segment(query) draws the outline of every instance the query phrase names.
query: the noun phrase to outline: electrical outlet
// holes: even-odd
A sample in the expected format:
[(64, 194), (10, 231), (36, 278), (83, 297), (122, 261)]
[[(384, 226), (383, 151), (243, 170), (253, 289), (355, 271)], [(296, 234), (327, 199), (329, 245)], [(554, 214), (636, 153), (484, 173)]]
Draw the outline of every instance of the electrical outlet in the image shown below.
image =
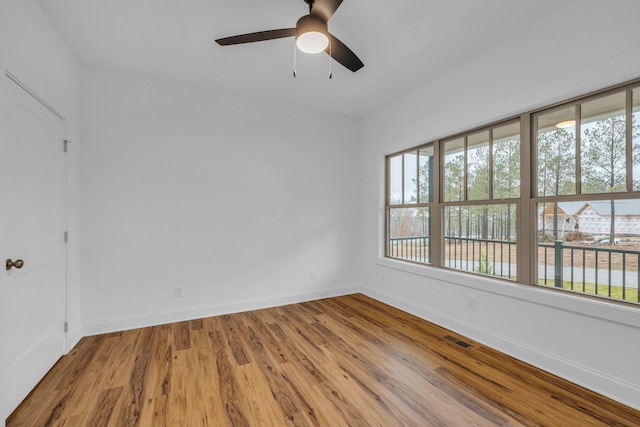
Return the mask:
[(183, 295), (183, 288), (180, 286), (175, 286), (174, 289), (174, 297), (182, 297)]
[(471, 310), (476, 310), (476, 297), (474, 296), (469, 295), (468, 298), (467, 304), (467, 308)]
[(309, 280), (311, 281), (315, 281), (317, 277), (315, 271), (310, 271), (309, 276)]
[(381, 275), (381, 281), (382, 283), (386, 283), (386, 276), (383, 272)]

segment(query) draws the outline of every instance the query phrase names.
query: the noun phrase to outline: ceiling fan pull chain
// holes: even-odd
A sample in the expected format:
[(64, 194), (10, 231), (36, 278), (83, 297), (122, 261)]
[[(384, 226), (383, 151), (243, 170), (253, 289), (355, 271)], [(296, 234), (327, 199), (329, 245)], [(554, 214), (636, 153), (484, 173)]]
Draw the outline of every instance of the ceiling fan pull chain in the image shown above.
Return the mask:
[(332, 47), (331, 38), (329, 38), (329, 79), (332, 79)]
[(293, 49), (293, 77), (296, 78), (297, 76), (297, 71), (296, 73), (297, 65), (297, 60), (296, 43), (294, 38)]

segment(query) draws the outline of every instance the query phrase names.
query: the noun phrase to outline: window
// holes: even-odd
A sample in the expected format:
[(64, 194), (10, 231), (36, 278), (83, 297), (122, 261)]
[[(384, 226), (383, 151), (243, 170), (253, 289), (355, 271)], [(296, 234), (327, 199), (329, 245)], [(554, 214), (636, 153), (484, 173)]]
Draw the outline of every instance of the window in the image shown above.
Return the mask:
[(387, 220), (387, 244), (386, 255), (390, 257), (425, 263), (431, 263), (431, 208), (434, 195), (433, 185), (434, 155), (433, 145), (428, 145), (412, 151), (388, 157), (387, 161), (389, 178), (388, 183), (386, 216)]
[(638, 301), (640, 246), (640, 200), (632, 192), (637, 191), (640, 178), (640, 148), (637, 143), (640, 130), (637, 113), (640, 100), (633, 98), (640, 94), (637, 89), (627, 89), (593, 97), (532, 115), (536, 127), (537, 193), (535, 204), (538, 215), (536, 256), (537, 260), (536, 284), (560, 288), (627, 301)]
[[(387, 157), (386, 256), (403, 260), (429, 264), (436, 258), (440, 266), (510, 279), (516, 279), (517, 265), (516, 219), (518, 209), (516, 203), (520, 193), (520, 120), (513, 120), (505, 123)], [(434, 226), (442, 237), (443, 246), (433, 244)], [(433, 209), (438, 209), (443, 219), (440, 223), (433, 223)], [(439, 164), (444, 164), (441, 175), (435, 173)], [(442, 159), (437, 159), (436, 147), (442, 153)]]
[(436, 141), (387, 157), (387, 184), (385, 215), (386, 257), (516, 281), (525, 284), (549, 287), (630, 302), (638, 302), (640, 251), (640, 80), (615, 88)]
[(449, 140), (442, 141), (444, 155), (443, 180), (443, 235), (444, 247), (441, 266), (515, 280), (517, 268), (516, 262), (517, 254), (516, 230), (517, 212), (516, 201), (519, 196), (520, 166), (520, 120), (483, 129)]

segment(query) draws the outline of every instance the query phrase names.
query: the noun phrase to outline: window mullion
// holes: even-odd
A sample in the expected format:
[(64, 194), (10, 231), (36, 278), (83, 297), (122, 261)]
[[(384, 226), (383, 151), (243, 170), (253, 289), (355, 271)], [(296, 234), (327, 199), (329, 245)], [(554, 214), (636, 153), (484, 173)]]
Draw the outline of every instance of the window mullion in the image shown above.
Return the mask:
[(390, 167), (391, 157), (386, 157), (385, 162), (385, 206), (389, 206), (391, 204), (391, 200), (390, 195), (391, 190), (390, 179), (391, 181), (390, 174)]
[(536, 270), (532, 267), (538, 263), (534, 256), (536, 252), (536, 233), (535, 208), (531, 198), (534, 181), (532, 176), (535, 172), (536, 156), (534, 151), (535, 145), (533, 135), (537, 133), (537, 126), (532, 124), (532, 114), (523, 114), (520, 119), (520, 199), (516, 213), (517, 223), (517, 281), (524, 284), (534, 284), (536, 279)]
[(419, 205), (421, 202), (421, 194), (420, 188), (421, 190), (420, 175), (420, 151), (419, 148), (416, 152), (416, 200)]
[(463, 181), (464, 185), (463, 192), (463, 201), (468, 200), (468, 136), (465, 135), (464, 140), (464, 157), (463, 155), (464, 160), (463, 167)]
[(626, 91), (626, 104), (625, 108), (626, 116), (626, 155), (626, 183), (627, 191), (629, 192), (633, 191), (633, 135), (633, 101), (632, 97), (633, 91), (630, 89)]
[(404, 204), (406, 199), (405, 198), (405, 175), (404, 177), (405, 169), (405, 157), (404, 153), (401, 157), (401, 203)]
[(442, 266), (442, 255), (444, 247), (442, 231), (442, 215), (441, 194), (443, 175), (443, 159), (441, 155), (441, 141), (436, 141), (433, 145), (434, 150), (433, 157), (433, 163), (434, 169), (431, 171), (437, 171), (437, 173), (431, 173), (431, 176), (434, 181), (431, 187), (434, 193), (431, 196), (431, 207), (430, 211), (431, 227), (431, 243), (430, 248), (431, 252), (430, 257), (433, 266)]

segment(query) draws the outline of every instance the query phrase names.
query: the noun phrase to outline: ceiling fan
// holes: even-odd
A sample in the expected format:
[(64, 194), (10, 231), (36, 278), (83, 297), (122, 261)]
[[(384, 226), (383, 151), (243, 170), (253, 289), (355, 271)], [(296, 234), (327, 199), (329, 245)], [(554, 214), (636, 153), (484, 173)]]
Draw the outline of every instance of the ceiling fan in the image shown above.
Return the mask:
[(289, 28), (263, 31), (216, 39), (217, 43), (222, 46), (256, 42), (289, 37), (295, 37), (298, 48), (307, 53), (319, 53), (324, 51), (335, 60), (351, 71), (355, 72), (364, 66), (361, 60), (344, 43), (328, 32), (328, 22), (343, 0), (303, 0), (309, 7), (309, 14), (302, 17), (297, 21), (295, 28)]

